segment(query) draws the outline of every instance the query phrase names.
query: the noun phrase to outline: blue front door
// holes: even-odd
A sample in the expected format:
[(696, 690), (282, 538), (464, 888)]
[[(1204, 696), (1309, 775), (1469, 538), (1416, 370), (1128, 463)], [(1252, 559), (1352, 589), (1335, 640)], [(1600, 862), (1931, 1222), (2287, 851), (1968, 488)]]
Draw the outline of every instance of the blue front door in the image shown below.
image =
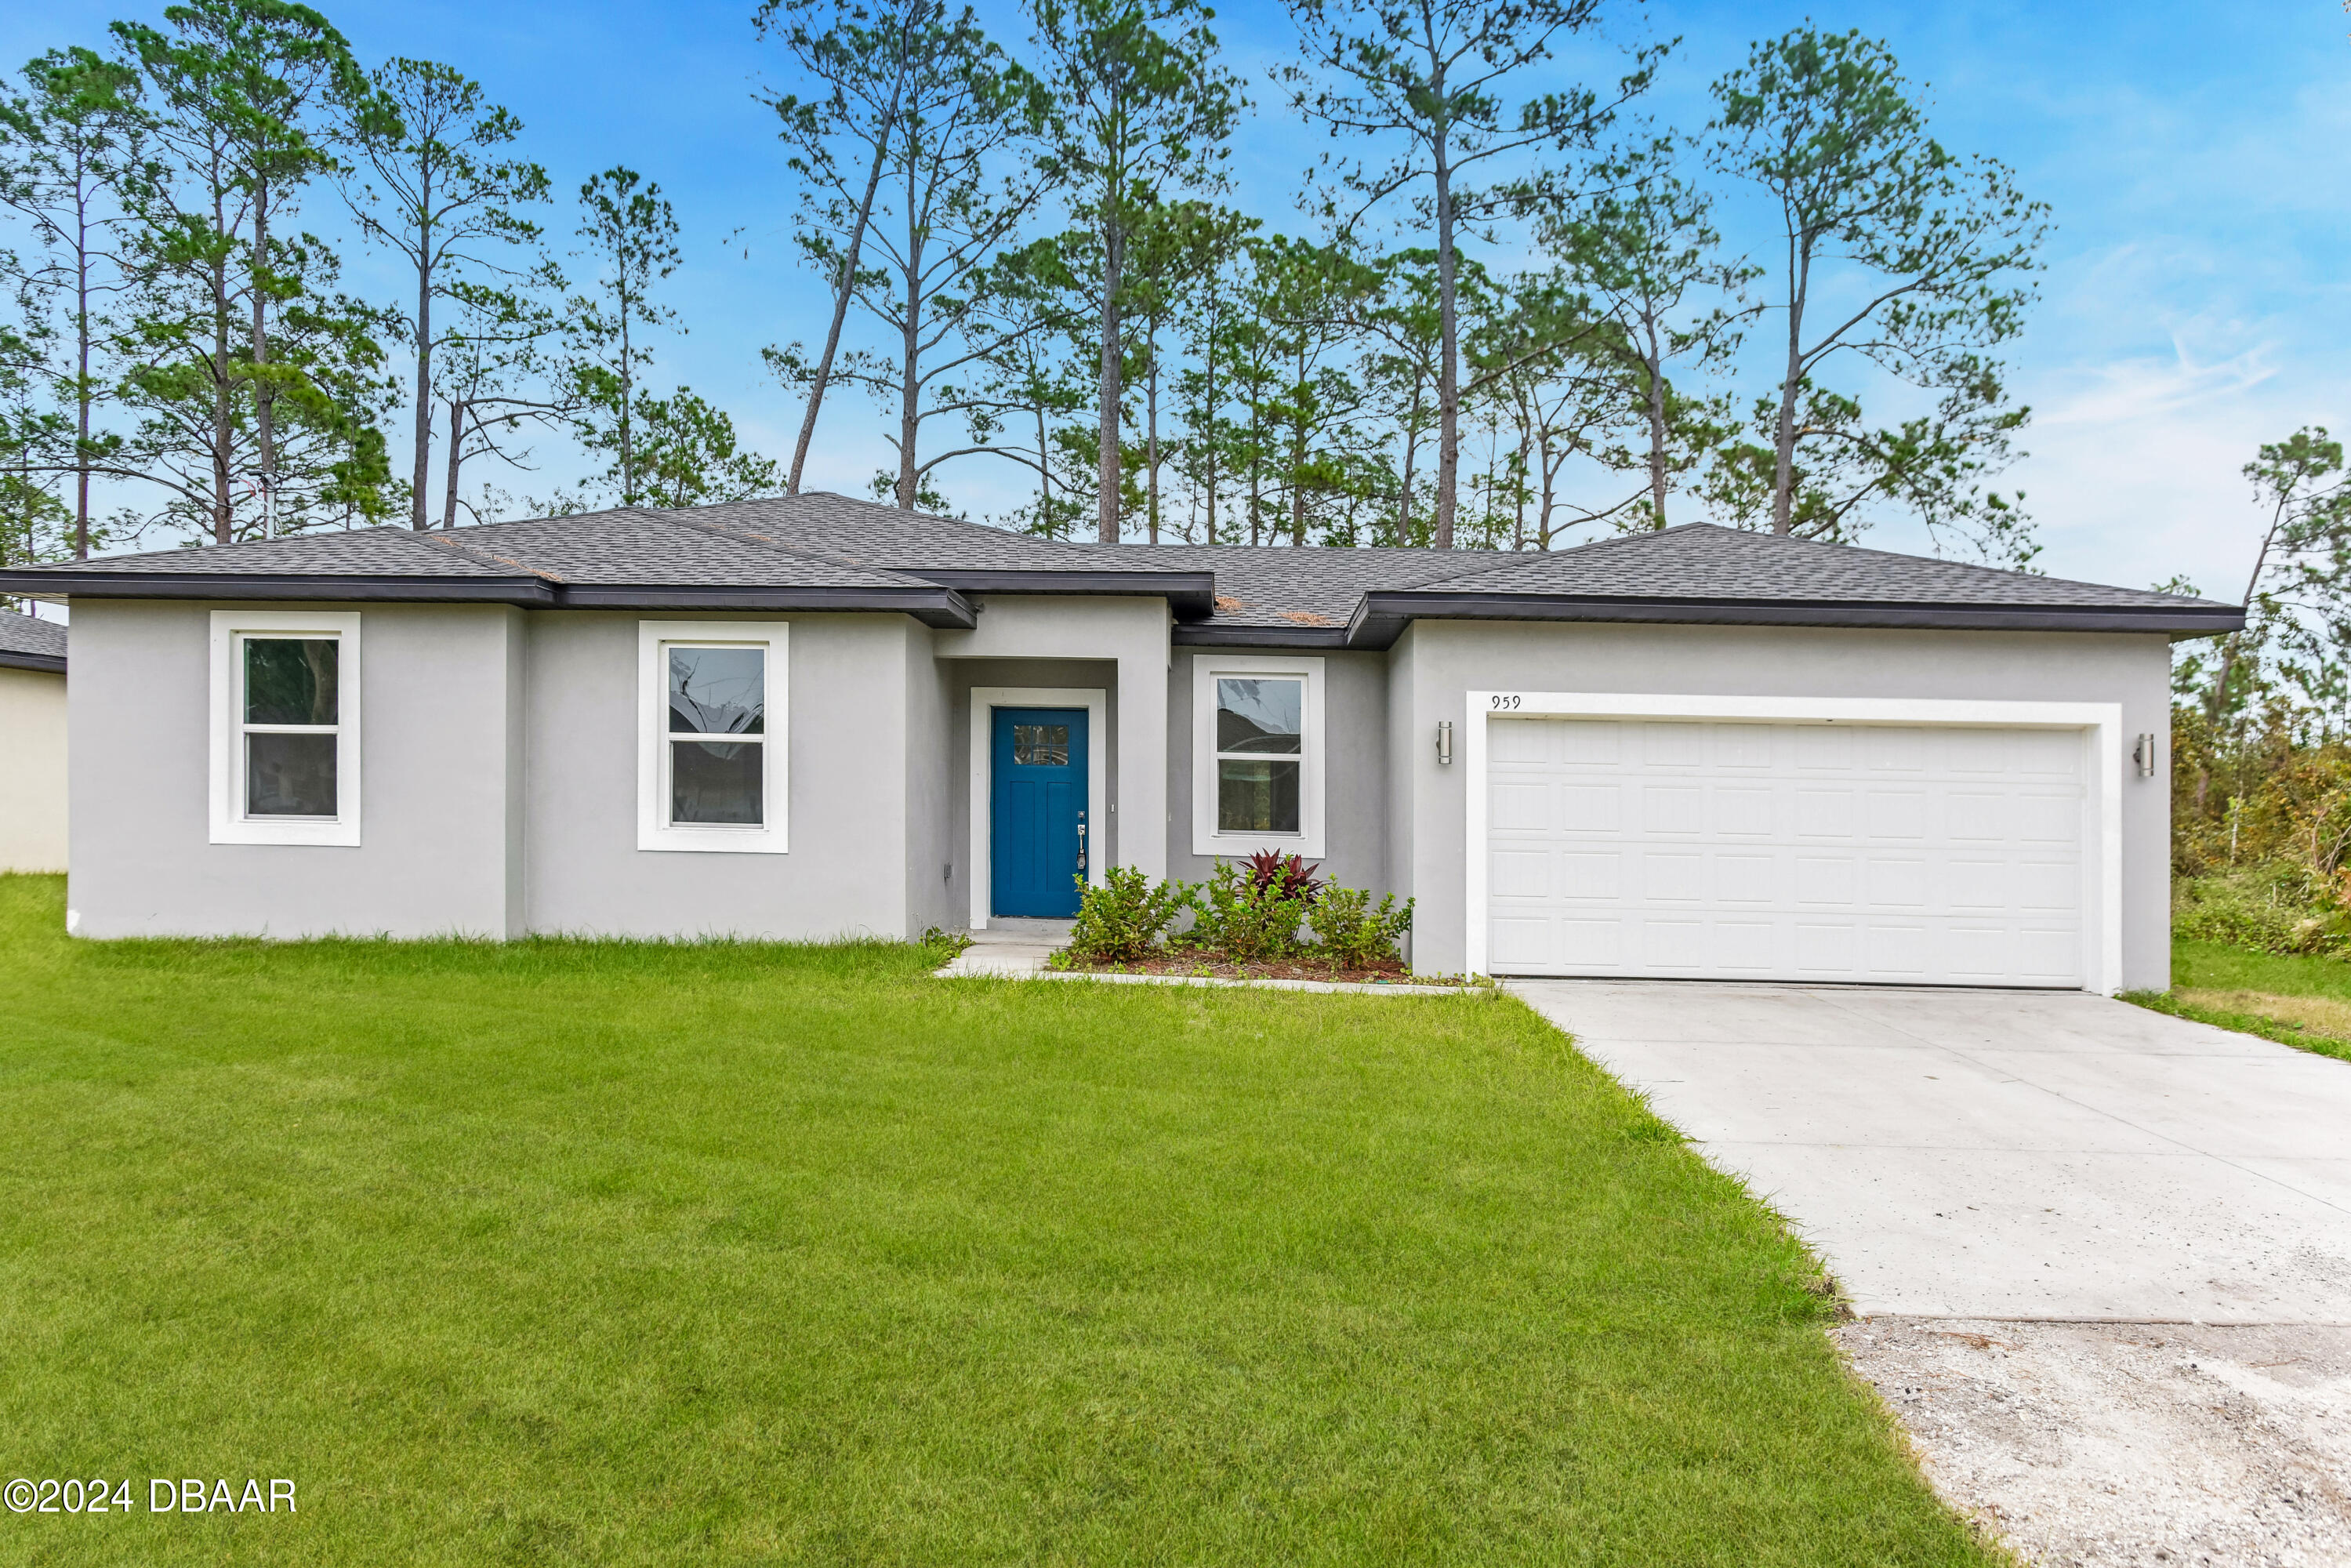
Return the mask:
[(1087, 709), (998, 708), (992, 711), (991, 909), (998, 916), (1069, 917), (1080, 906), (1078, 877), (1087, 872)]

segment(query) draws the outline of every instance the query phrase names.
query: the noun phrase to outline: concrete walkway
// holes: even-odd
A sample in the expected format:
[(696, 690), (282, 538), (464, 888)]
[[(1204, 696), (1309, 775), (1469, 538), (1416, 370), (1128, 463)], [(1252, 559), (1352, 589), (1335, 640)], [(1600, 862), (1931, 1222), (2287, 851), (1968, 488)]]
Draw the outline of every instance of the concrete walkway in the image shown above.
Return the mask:
[(1694, 1140), (1717, 1166), (1741, 1175), (1819, 1249), (1863, 1316), (2288, 1324), (2351, 1323), (2351, 1064), (2080, 993), (1804, 988), (1673, 982), (1529, 980), (1509, 986)]
[(1067, 945), (1072, 922), (1061, 920), (998, 917), (986, 929), (971, 932), (972, 945), (938, 972), (941, 977), (966, 976), (1029, 977), (1044, 972), (1049, 956)]

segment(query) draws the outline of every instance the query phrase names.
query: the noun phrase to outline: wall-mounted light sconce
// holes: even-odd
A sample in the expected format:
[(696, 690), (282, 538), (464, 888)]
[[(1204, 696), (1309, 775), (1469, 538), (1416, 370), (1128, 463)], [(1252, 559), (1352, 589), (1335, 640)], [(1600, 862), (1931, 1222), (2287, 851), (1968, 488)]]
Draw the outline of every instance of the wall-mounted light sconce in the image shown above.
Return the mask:
[(1453, 734), (1453, 724), (1449, 721), (1439, 721), (1437, 726), (1436, 746), (1437, 759), (1440, 765), (1449, 765), (1452, 759)]
[(2142, 733), (2137, 738), (2133, 757), (2138, 776), (2145, 778), (2156, 777), (2158, 764), (2158, 737), (2151, 733)]

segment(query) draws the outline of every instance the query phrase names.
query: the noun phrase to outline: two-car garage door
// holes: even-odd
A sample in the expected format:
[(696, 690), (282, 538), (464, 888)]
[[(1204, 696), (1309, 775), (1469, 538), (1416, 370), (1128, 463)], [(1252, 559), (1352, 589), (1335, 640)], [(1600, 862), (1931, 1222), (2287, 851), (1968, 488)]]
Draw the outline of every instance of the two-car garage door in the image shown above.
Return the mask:
[(1495, 973), (2063, 987), (2083, 985), (2085, 918), (2085, 748), (2080, 729), (1764, 722), (1726, 723), (1604, 718), (1494, 718), (1488, 725), (1488, 965)]

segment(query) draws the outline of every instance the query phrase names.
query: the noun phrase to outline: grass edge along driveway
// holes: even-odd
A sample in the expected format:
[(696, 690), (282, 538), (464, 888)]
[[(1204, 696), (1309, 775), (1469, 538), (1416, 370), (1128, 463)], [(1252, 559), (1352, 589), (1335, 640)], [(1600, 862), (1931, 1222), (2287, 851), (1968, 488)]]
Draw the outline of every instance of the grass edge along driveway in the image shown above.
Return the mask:
[(2122, 999), (2161, 1012), (2286, 1044), (2306, 1051), (2351, 1062), (2351, 964), (2336, 957), (2271, 955), (2212, 942), (2180, 938), (2173, 941), (2173, 989), (2125, 993)]
[(1892, 1417), (1833, 1354), (1809, 1257), (1766, 1212), (1517, 1002), (928, 979), (933, 956), (898, 946), (68, 942), (57, 879), (0, 879), (0, 1476), (293, 1479), (298, 1514), (0, 1515), (0, 1559), (34, 1563), (1979, 1563), (1999, 1560), (1922, 1483)]

